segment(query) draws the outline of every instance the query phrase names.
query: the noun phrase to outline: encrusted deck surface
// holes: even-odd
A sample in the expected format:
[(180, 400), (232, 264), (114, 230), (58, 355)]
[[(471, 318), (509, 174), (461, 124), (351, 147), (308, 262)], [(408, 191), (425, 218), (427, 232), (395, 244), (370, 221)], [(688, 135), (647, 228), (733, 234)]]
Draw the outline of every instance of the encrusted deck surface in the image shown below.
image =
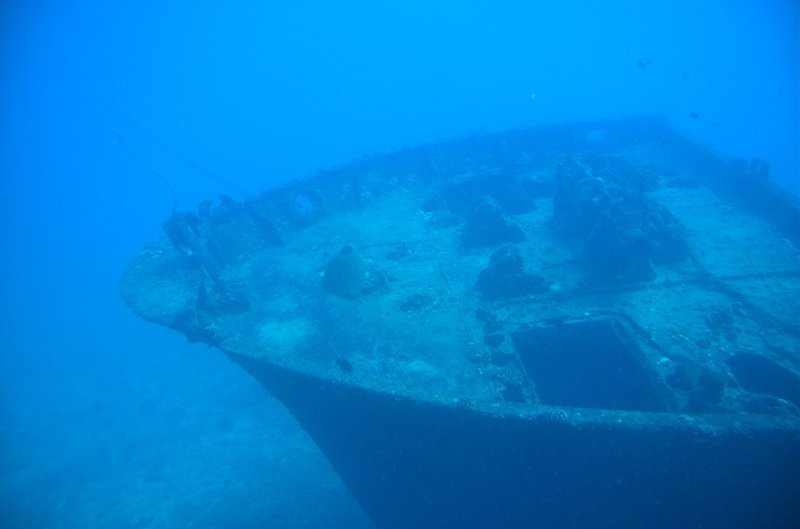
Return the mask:
[[(202, 206), (197, 214), (177, 214), (165, 224), (167, 236), (149, 245), (130, 265), (123, 280), (123, 292), (130, 306), (144, 317), (235, 354), (345, 384), (424, 401), (525, 415), (555, 408), (593, 413), (683, 417), (698, 415), (797, 427), (800, 391), (792, 387), (799, 379), (800, 260), (795, 242), (780, 223), (749, 206), (746, 187), (765, 185), (740, 165), (716, 157), (682, 139), (657, 122), (643, 121), (557, 127), (479, 137), (405, 151), (344, 167), (240, 203), (226, 199), (213, 208)], [(797, 208), (778, 193), (773, 198), (791, 213)], [(550, 372), (562, 391), (548, 391)], [(559, 357), (547, 346), (569, 352)]]

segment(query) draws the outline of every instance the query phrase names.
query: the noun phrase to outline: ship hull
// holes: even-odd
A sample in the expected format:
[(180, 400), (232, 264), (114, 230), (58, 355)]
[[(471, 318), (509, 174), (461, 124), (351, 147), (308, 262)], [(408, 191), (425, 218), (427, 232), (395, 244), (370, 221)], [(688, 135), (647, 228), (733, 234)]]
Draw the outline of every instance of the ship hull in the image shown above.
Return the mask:
[(235, 355), (231, 356), (288, 408), (321, 449), (378, 528), (547, 528), (624, 527), (629, 528), (690, 527), (705, 528), (800, 527), (800, 513), (796, 502), (800, 495), (800, 437), (797, 432), (778, 428), (750, 429), (712, 428), (699, 423), (648, 425), (617, 422), (576, 424), (557, 412), (528, 417), (479, 411), (462, 404), (450, 406), (397, 397), (331, 381)]

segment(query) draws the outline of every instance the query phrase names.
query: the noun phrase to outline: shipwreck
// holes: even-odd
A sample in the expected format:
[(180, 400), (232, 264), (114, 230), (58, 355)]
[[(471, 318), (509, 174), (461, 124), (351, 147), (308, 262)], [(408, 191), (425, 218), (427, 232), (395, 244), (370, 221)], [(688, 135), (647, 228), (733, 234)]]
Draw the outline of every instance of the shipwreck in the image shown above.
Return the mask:
[(142, 317), (217, 348), (251, 374), (290, 411), (317, 444), (378, 528), (800, 527), (800, 211), (797, 200), (771, 183), (766, 162), (729, 158), (672, 130), (662, 118), (644, 118), (549, 126), (468, 137), (360, 160), (240, 201), (225, 197), (200, 204), (196, 212), (175, 212), (164, 224), (164, 236), (147, 244), (125, 269), (120, 288), (130, 308)]

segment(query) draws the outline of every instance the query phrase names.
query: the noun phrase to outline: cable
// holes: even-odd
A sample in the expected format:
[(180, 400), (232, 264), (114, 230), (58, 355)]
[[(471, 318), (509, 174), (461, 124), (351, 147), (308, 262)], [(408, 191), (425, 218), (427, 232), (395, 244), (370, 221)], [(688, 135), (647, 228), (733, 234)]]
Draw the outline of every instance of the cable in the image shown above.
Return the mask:
[(131, 159), (141, 167), (157, 178), (169, 191), (172, 197), (173, 202), (171, 214), (174, 215), (177, 209), (178, 203), (177, 195), (172, 185), (157, 171), (145, 163), (131, 152), (127, 145), (123, 136), (118, 132), (114, 130), (114, 134), (117, 140), (123, 148), (130, 159)]

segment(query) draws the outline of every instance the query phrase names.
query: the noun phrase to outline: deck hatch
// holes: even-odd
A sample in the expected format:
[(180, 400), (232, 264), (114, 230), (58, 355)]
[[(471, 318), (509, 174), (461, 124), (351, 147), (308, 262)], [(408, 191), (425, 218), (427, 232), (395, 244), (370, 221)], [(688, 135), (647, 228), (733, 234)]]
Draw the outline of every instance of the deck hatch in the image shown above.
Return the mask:
[(585, 320), (576, 320), (541, 324), (512, 335), (514, 343), (529, 377), (534, 383), (537, 394), (543, 403), (548, 405), (640, 411), (666, 411), (667, 407), (657, 386), (659, 380), (646, 367), (644, 355), (623, 324), (617, 318), (596, 318)]

